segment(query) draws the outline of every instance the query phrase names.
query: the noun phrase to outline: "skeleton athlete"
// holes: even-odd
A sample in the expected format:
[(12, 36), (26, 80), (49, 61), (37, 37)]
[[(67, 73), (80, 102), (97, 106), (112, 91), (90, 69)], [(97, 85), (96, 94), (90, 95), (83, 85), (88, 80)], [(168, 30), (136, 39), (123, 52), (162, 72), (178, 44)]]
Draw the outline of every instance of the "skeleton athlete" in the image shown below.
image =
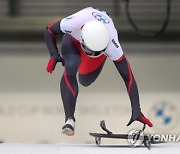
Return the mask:
[[(61, 62), (64, 67), (64, 73), (61, 80), (60, 85), (61, 95), (65, 113), (65, 124), (62, 128), (62, 133), (70, 136), (74, 135), (75, 129), (75, 110), (76, 102), (78, 94), (78, 85), (76, 75), (78, 71), (79, 82), (84, 86), (88, 86), (96, 80), (100, 73), (103, 67), (107, 57), (108, 57), (112, 60), (125, 83), (130, 100), (131, 103), (132, 113), (128, 126), (134, 121), (139, 121), (152, 127), (152, 123), (145, 117), (141, 111), (139, 100), (139, 95), (137, 85), (127, 59), (124, 54), (118, 39), (117, 31), (110, 16), (104, 11), (99, 10), (95, 8), (88, 7), (63, 19), (51, 24), (46, 28), (44, 32), (46, 44), (50, 53), (50, 59), (46, 68), (47, 72), (52, 73), (55, 68), (57, 62)], [(57, 46), (57, 35), (62, 36), (61, 46), (61, 50), (60, 55)]]

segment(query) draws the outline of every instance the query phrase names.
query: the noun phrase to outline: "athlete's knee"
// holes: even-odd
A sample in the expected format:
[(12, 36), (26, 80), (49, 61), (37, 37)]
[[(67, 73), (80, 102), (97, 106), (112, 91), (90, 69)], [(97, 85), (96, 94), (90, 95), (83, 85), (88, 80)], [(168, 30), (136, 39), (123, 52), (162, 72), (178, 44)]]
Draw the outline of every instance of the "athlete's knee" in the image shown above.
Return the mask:
[(67, 75), (75, 75), (77, 72), (79, 66), (79, 62), (74, 60), (65, 60), (65, 68)]
[(79, 80), (80, 84), (84, 86), (85, 87), (87, 87), (91, 85), (91, 84), (95, 81), (90, 79), (90, 78), (82, 76), (84, 75), (79, 75)]
[(83, 80), (79, 81), (81, 85), (84, 85), (82, 86), (86, 87), (90, 86), (92, 82), (82, 81)]
[(77, 62), (73, 60), (66, 60), (65, 67), (65, 68), (74, 69), (72, 68), (77, 67), (76, 64), (77, 66)]

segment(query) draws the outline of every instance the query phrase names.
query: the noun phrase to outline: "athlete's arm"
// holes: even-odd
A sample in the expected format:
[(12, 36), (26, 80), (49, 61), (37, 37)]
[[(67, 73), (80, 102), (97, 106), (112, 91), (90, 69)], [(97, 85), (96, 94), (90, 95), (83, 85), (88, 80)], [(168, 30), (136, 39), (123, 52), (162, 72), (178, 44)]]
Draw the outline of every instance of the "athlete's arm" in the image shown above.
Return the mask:
[(55, 68), (57, 62), (62, 62), (63, 66), (64, 64), (63, 58), (60, 55), (58, 51), (57, 44), (57, 35), (61, 35), (61, 37), (64, 33), (60, 30), (60, 21), (58, 21), (56, 22), (51, 24), (45, 28), (44, 33), (45, 41), (49, 51), (51, 59), (49, 61), (46, 69), (48, 73), (49, 72), (52, 73), (52, 72)]
[(139, 101), (139, 95), (137, 85), (135, 79), (131, 70), (130, 64), (129, 63), (125, 56), (126, 55), (122, 55), (118, 60), (114, 61), (114, 63), (117, 69), (124, 81), (126, 86), (129, 97), (131, 102), (132, 114), (131, 118), (128, 124), (129, 126), (133, 121), (137, 120), (148, 125), (148, 126), (152, 127), (152, 123), (142, 114)]

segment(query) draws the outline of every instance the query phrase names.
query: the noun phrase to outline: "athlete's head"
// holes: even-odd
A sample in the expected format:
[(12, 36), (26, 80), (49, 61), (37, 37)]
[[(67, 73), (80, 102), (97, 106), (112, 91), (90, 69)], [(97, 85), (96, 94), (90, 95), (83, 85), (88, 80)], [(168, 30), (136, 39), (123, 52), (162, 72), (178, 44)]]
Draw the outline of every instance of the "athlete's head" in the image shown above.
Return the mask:
[(109, 33), (108, 29), (105, 24), (99, 21), (94, 20), (86, 23), (82, 28), (81, 35), (82, 39), (81, 46), (85, 53), (90, 56), (92, 57), (96, 57), (100, 56), (107, 47), (109, 42)]

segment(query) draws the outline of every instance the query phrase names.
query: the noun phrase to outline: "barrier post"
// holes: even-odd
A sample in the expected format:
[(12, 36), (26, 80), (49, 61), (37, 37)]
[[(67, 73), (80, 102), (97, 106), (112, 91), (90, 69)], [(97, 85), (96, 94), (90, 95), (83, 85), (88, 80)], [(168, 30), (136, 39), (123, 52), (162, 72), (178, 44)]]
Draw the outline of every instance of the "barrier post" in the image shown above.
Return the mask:
[(16, 16), (20, 15), (20, 0), (8, 0), (8, 5), (9, 9), (8, 7), (9, 11), (8, 9), (8, 15), (11, 16)]

